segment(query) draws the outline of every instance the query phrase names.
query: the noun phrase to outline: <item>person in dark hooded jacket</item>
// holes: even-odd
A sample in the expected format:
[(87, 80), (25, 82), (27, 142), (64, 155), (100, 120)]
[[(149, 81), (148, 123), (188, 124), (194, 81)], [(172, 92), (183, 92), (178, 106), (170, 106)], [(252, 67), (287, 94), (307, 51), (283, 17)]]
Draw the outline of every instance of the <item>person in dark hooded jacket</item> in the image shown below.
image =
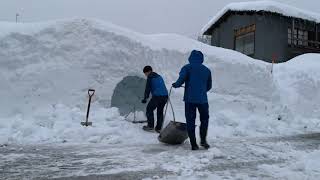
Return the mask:
[(163, 79), (160, 75), (154, 72), (153, 71), (151, 66), (145, 66), (143, 70), (144, 73), (147, 77), (147, 81), (144, 96), (144, 100), (143, 98), (142, 103), (146, 103), (148, 98), (151, 92), (152, 96), (152, 97), (148, 104), (146, 109), (146, 113), (148, 124), (147, 126), (143, 126), (143, 130), (150, 131), (154, 130), (154, 110), (157, 109), (157, 124), (155, 128), (155, 131), (159, 133), (161, 131), (163, 123), (163, 111), (168, 99), (168, 92)]
[(192, 148), (192, 150), (198, 150), (199, 148), (196, 141), (195, 129), (196, 111), (198, 109), (200, 116), (201, 125), (200, 126), (200, 130), (201, 146), (207, 149), (211, 146), (208, 144), (206, 139), (209, 119), (209, 107), (208, 102), (207, 93), (212, 87), (212, 81), (211, 72), (206, 66), (202, 64), (204, 60), (203, 55), (201, 51), (193, 50), (189, 58), (189, 64), (186, 65), (181, 69), (178, 80), (171, 85), (175, 88), (178, 88), (185, 84), (184, 100), (185, 102), (185, 114), (187, 125), (188, 134)]

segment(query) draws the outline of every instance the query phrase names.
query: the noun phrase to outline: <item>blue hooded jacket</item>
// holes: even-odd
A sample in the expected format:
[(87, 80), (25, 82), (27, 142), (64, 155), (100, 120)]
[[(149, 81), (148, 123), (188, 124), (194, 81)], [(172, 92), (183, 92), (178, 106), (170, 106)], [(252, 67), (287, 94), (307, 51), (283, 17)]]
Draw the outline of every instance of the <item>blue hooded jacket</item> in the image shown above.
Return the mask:
[(148, 99), (149, 97), (150, 91), (152, 95), (153, 96), (168, 96), (168, 92), (163, 79), (160, 75), (154, 72), (151, 72), (148, 76), (145, 90), (144, 99)]
[(184, 101), (187, 103), (203, 104), (208, 103), (207, 93), (212, 87), (212, 81), (211, 72), (206, 66), (202, 64), (204, 60), (204, 58), (202, 52), (200, 51), (193, 50), (189, 58), (189, 64), (185, 65), (181, 70), (179, 75), (179, 79), (172, 85), (175, 87), (181, 87), (185, 82), (185, 86)]

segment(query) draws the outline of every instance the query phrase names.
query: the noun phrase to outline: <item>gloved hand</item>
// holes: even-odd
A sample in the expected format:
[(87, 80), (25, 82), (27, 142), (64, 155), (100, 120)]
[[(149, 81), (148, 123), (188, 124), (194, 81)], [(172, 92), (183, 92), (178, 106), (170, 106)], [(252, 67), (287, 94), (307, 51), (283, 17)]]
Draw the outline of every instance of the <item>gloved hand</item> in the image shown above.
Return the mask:
[(148, 102), (146, 101), (148, 100), (144, 99), (140, 102), (144, 104)]
[(173, 83), (172, 86), (174, 88), (178, 88), (178, 87), (176, 83)]

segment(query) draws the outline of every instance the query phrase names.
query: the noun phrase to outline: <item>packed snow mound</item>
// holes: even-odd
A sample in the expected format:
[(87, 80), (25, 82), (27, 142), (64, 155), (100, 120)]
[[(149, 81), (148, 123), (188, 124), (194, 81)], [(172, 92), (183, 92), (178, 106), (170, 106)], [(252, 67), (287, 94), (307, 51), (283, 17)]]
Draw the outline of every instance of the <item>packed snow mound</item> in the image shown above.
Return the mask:
[[(174, 35), (164, 40), (159, 40), (161, 36), (151, 38), (105, 23), (99, 21), (83, 19), (70, 20), (39, 24), (26, 24), (26, 29), (33, 29), (33, 31), (22, 31), (21, 24), (16, 25), (20, 28), (10, 33), (5, 33), (0, 39), (0, 63), (2, 84), (7, 85), (0, 90), (8, 101), (1, 101), (1, 115), (15, 114), (20, 112), (24, 114), (36, 108), (49, 103), (60, 103), (72, 106), (79, 106), (84, 103), (87, 88), (93, 88), (97, 90), (97, 101), (109, 107), (112, 94), (117, 83), (127, 75), (142, 75), (141, 69), (148, 64), (165, 77), (167, 83), (171, 84), (175, 80), (182, 65), (184, 65), (190, 51), (195, 48), (204, 50), (207, 55), (206, 64), (214, 70), (215, 84), (215, 91), (228, 94), (246, 94), (260, 97), (269, 100), (269, 95), (265, 93), (268, 89), (273, 89), (271, 77), (266, 70), (266, 63), (253, 63), (251, 58), (230, 50), (209, 47), (196, 41)], [(178, 45), (182, 40), (185, 47), (190, 44), (189, 49), (175, 49), (172, 44)], [(171, 44), (171, 49), (166, 48), (165, 44)], [(267, 82), (267, 86), (262, 86), (262, 82)], [(257, 70), (256, 76), (251, 75)], [(259, 92), (260, 87), (265, 89)], [(254, 83), (245, 83), (250, 81)], [(35, 31), (36, 27), (40, 28)]]
[(275, 77), (278, 83), (280, 92), (281, 93), (282, 103), (290, 109), (294, 110), (297, 115), (303, 117), (309, 117), (320, 118), (320, 104), (318, 103), (320, 100), (320, 64), (319, 60), (320, 58), (320, 54), (306, 54), (297, 57), (285, 63), (275, 66)]
[[(0, 123), (0, 143), (72, 142), (139, 143), (157, 143), (156, 137), (146, 141), (145, 135), (139, 126), (128, 123), (119, 113), (117, 109), (110, 108), (112, 96), (117, 85), (127, 76), (143, 76), (142, 69), (145, 65), (151, 65), (155, 71), (162, 75), (168, 88), (177, 79), (180, 68), (186, 63), (191, 50), (196, 49), (203, 51), (205, 55), (205, 64), (212, 70), (213, 80), (213, 90), (209, 93), (210, 113), (211, 119), (209, 137), (248, 135), (256, 136), (260, 134), (281, 134), (299, 131), (304, 127), (304, 122), (294, 120), (294, 106), (286, 107), (281, 102), (283, 90), (288, 87), (290, 91), (295, 86), (283, 87), (280, 81), (274, 81), (279, 76), (274, 76), (270, 73), (271, 69), (270, 64), (256, 60), (235, 51), (209, 46), (194, 40), (177, 35), (164, 34), (154, 35), (144, 35), (101, 21), (89, 19), (73, 19), (52, 22), (31, 24), (0, 23), (0, 85), (0, 94), (2, 98), (0, 102), (0, 121), (5, 123)], [(171, 98), (176, 112), (177, 120), (184, 122), (183, 89), (174, 89)], [(87, 91), (91, 87), (97, 92), (94, 97), (89, 119), (95, 126), (87, 129), (80, 127), (80, 122), (84, 121), (87, 102)], [(167, 120), (171, 120), (170, 111), (167, 115)], [(277, 120), (278, 115), (282, 115), (282, 121)], [(130, 87), (123, 90), (130, 92)], [(311, 85), (310, 89), (316, 91)], [(305, 103), (314, 103), (310, 101)]]
[(255, 1), (245, 2), (231, 3), (229, 4), (216, 14), (216, 16), (211, 19), (208, 24), (207, 24), (202, 28), (201, 33), (202, 34), (203, 34), (213, 25), (226, 13), (229, 11), (255, 11), (257, 12), (262, 11), (276, 13), (283, 15), (283, 16), (292, 17), (309, 20), (312, 21), (319, 23), (320, 21), (320, 14), (304, 10), (291, 6), (281, 3), (273, 1), (268, 1), (263, 0), (265, 1)]

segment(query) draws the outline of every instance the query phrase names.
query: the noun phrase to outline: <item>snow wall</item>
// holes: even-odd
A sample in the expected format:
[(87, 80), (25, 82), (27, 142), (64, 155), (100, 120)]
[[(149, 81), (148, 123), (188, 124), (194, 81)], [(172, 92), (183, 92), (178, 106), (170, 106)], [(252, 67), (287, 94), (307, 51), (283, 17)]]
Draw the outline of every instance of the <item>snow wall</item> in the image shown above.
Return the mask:
[[(270, 73), (271, 65), (231, 50), (208, 46), (199, 42), (182, 36), (169, 34), (144, 35), (127, 30), (108, 23), (89, 19), (72, 19), (43, 23), (18, 24), (12, 23), (0, 23), (0, 97), (0, 121), (6, 123), (0, 123), (0, 143), (28, 143), (51, 142), (102, 142), (115, 143), (123, 141), (134, 142), (145, 135), (138, 126), (127, 123), (116, 108), (110, 108), (116, 87), (127, 76), (142, 76), (141, 69), (146, 65), (151, 65), (155, 71), (162, 75), (168, 87), (176, 80), (181, 67), (187, 63), (187, 59), (192, 49), (202, 50), (205, 55), (205, 64), (212, 70), (213, 78), (213, 90), (209, 93), (210, 113), (210, 119), (209, 138), (215, 138), (222, 136), (255, 136), (269, 134), (285, 134), (305, 131), (306, 124), (310, 127), (316, 127), (319, 107), (318, 94), (319, 79), (309, 71), (305, 71), (303, 66), (295, 66), (303, 61), (299, 59), (275, 67), (274, 74)], [(96, 93), (93, 99), (90, 118), (93, 122), (94, 127), (85, 131), (78, 125), (85, 117), (88, 87), (96, 89)], [(172, 94), (172, 100), (178, 120), (184, 122), (183, 89), (175, 89)], [(318, 62), (310, 61), (310, 67), (315, 71), (320, 67)], [(119, 133), (124, 128), (128, 130), (124, 133)], [(277, 120), (281, 115), (281, 121)]]

